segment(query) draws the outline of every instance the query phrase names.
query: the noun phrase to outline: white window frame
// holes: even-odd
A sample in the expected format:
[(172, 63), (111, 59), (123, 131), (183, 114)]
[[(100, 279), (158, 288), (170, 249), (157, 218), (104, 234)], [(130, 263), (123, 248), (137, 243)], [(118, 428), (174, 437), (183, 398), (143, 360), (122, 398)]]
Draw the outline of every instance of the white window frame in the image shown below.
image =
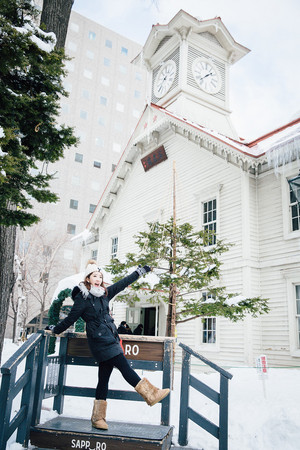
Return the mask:
[(283, 271), (283, 275), (286, 280), (286, 289), (287, 295), (289, 326), (288, 324), (289, 332), (290, 354), (292, 357), (296, 357), (300, 358), (300, 348), (297, 323), (296, 297), (296, 286), (300, 284), (300, 271), (298, 267), (294, 269), (288, 269)]
[(292, 231), (291, 217), (290, 202), (290, 189), (289, 185), (288, 180), (295, 177), (299, 174), (299, 168), (296, 163), (293, 163), (289, 169), (289, 170), (285, 169), (285, 171), (281, 174), (282, 208), (283, 232), (285, 240), (296, 239), (300, 239), (300, 230)]
[(216, 236), (219, 240), (221, 235), (220, 218), (220, 193), (223, 187), (223, 184), (215, 184), (197, 193), (195, 193), (195, 197), (199, 200), (199, 212), (198, 216), (199, 218), (198, 225), (200, 229), (204, 229), (203, 214), (203, 204), (211, 200), (216, 199), (216, 210), (217, 214), (216, 223)]
[[(217, 198), (215, 195), (207, 200), (202, 201), (202, 206), (201, 210), (202, 216), (202, 229), (205, 230), (205, 227), (209, 227), (211, 224), (215, 224), (215, 233), (214, 238), (213, 236), (214, 242), (208, 245), (211, 246), (216, 244), (217, 235), (218, 231), (218, 203)], [(217, 219), (206, 222), (204, 222), (204, 213), (205, 215), (204, 209), (204, 205), (207, 204), (208, 206), (209, 202), (214, 202), (215, 200), (216, 205), (215, 209), (216, 213), (216, 218)]]
[[(110, 259), (114, 259), (117, 258), (119, 249), (119, 236), (117, 235), (113, 235), (115, 236), (111, 236), (110, 243)], [(115, 251), (112, 250), (116, 249), (115, 250)]]

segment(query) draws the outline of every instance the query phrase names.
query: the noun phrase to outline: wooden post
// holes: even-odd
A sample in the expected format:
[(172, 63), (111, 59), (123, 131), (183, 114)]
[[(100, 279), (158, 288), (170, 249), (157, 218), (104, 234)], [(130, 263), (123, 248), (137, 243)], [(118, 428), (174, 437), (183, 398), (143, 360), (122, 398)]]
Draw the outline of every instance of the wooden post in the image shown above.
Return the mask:
[(59, 389), (59, 393), (55, 398), (54, 396), (53, 409), (55, 410), (60, 414), (62, 414), (63, 410), (64, 400), (63, 389), (65, 384), (66, 378), (67, 366), (66, 362), (66, 358), (68, 342), (68, 338), (66, 337), (61, 337), (60, 340), (60, 349), (59, 354), (61, 363), (60, 366), (58, 381)]
[(220, 394), (219, 417), (219, 450), (228, 450), (228, 379), (220, 373)]
[(189, 394), (189, 385), (190, 369), (190, 365), (191, 355), (183, 350), (182, 363), (181, 388), (180, 407), (179, 430), (178, 443), (182, 446), (186, 446), (188, 442), (187, 436), (188, 432), (188, 416)]
[(48, 349), (50, 337), (50, 334), (45, 334), (39, 346), (37, 377), (35, 391), (32, 417), (31, 426), (33, 426), (40, 422), (41, 409), (43, 397), (44, 389), (44, 383), (47, 365)]
[(28, 374), (29, 379), (23, 389), (20, 411), (21, 410), (26, 407), (26, 415), (29, 420), (23, 420), (18, 429), (16, 440), (16, 442), (20, 443), (23, 445), (27, 446), (29, 436), (31, 420), (30, 419), (32, 415), (34, 398), (33, 392), (35, 391), (35, 387), (37, 371), (36, 351), (36, 347), (33, 347), (31, 351), (26, 358), (26, 362), (25, 371), (23, 376), (26, 376)]

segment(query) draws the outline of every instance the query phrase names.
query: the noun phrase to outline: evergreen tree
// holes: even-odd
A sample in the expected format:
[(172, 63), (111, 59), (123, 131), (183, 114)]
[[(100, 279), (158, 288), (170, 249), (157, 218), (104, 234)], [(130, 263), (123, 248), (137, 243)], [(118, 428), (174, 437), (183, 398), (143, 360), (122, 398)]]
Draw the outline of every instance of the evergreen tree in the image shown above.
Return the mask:
[[(15, 242), (15, 234), (12, 230), (15, 226), (26, 227), (38, 221), (38, 217), (29, 210), (33, 207), (32, 200), (44, 203), (57, 201), (57, 195), (49, 190), (49, 183), (55, 175), (48, 173), (48, 164), (56, 161), (62, 157), (66, 148), (77, 143), (70, 127), (58, 125), (59, 103), (60, 98), (67, 95), (62, 83), (65, 74), (64, 61), (65, 57), (63, 49), (55, 50), (56, 39), (54, 33), (46, 33), (37, 26), (37, 13), (31, 0), (1, 0), (0, 7), (0, 155), (0, 259), (1, 263), (0, 270), (0, 354), (1, 354), (7, 315), (9, 297), (13, 284), (13, 258)], [(7, 236), (9, 231), (11, 240)]]
[(135, 236), (139, 252), (127, 254), (124, 262), (114, 258), (106, 268), (114, 275), (114, 282), (123, 277), (133, 265), (142, 264), (148, 264), (154, 268), (152, 272), (132, 285), (131, 291), (122, 295), (117, 299), (127, 301), (130, 306), (140, 301), (141, 289), (147, 289), (149, 301), (153, 303), (158, 303), (163, 299), (168, 305), (168, 312), (166, 330), (166, 336), (175, 336), (175, 324), (185, 322), (200, 317), (222, 316), (234, 321), (242, 320), (248, 313), (255, 317), (259, 314), (267, 313), (269, 309), (266, 300), (259, 297), (251, 298), (246, 298), (235, 293), (228, 293), (224, 286), (220, 286), (221, 268), (221, 257), (224, 252), (228, 251), (230, 246), (204, 230), (196, 231), (190, 223), (175, 225), (172, 218), (165, 225), (158, 222), (148, 223), (149, 230)]

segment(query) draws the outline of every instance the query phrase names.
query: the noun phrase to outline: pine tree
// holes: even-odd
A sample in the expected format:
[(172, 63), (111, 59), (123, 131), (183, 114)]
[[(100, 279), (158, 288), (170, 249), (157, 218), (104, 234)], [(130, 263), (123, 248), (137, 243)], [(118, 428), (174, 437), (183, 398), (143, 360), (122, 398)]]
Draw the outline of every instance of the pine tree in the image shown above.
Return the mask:
[(163, 224), (158, 222), (148, 223), (149, 229), (135, 236), (139, 252), (127, 254), (124, 262), (114, 258), (106, 268), (114, 275), (114, 282), (123, 277), (132, 266), (139, 264), (153, 266), (153, 272), (132, 285), (130, 292), (118, 296), (118, 300), (126, 300), (130, 306), (140, 301), (140, 293), (142, 289), (147, 289), (149, 302), (158, 303), (163, 299), (168, 305), (168, 312), (166, 330), (166, 336), (175, 336), (175, 325), (184, 322), (200, 317), (207, 317), (222, 316), (234, 321), (242, 320), (247, 313), (255, 317), (260, 314), (267, 313), (269, 309), (266, 300), (259, 297), (251, 298), (246, 298), (235, 293), (229, 293), (224, 286), (220, 286), (222, 254), (228, 251), (231, 245), (219, 240), (212, 234), (203, 230), (195, 231), (192, 225), (188, 223), (174, 225), (172, 217), (167, 223)]
[[(13, 258), (15, 242), (14, 226), (27, 227), (40, 219), (31, 212), (34, 200), (43, 203), (57, 201), (57, 195), (49, 190), (49, 183), (55, 175), (48, 173), (48, 164), (56, 161), (63, 156), (65, 149), (77, 143), (72, 128), (57, 124), (60, 97), (68, 95), (63, 86), (63, 78), (65, 74), (64, 61), (65, 57), (63, 49), (55, 50), (55, 35), (41, 30), (36, 24), (37, 13), (31, 0), (2, 0), (0, 4), (0, 153), (0, 262), (0, 355), (2, 350), (9, 298), (13, 283)], [(6, 236), (10, 232), (11, 240)]]

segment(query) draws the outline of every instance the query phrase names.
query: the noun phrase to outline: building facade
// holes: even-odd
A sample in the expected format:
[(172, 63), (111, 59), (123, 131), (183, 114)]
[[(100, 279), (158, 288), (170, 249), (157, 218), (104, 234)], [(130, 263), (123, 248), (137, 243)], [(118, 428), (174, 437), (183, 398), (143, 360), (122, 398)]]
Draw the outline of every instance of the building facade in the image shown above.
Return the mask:
[[(299, 189), (294, 192), (289, 181), (298, 177), (300, 165), (300, 118), (252, 142), (246, 143), (239, 140), (230, 118), (228, 91), (228, 75), (230, 66), (250, 51), (235, 41), (219, 18), (200, 22), (181, 10), (167, 25), (153, 27), (141, 54), (134, 62), (145, 64), (150, 75), (149, 83), (152, 93), (152, 103), (147, 106), (87, 226), (90, 236), (83, 246), (82, 268), (92, 252), (97, 252), (99, 264), (103, 267), (115, 256), (122, 260), (128, 252), (137, 251), (133, 236), (147, 228), (147, 222), (155, 221), (166, 222), (172, 215), (171, 179), (174, 161), (176, 162), (178, 183), (176, 204), (178, 220), (190, 222), (197, 229), (213, 226), (219, 238), (234, 244), (222, 258), (222, 286), (247, 298), (258, 296), (269, 299), (270, 313), (256, 318), (247, 317), (242, 321), (235, 323), (221, 317), (202, 317), (177, 326), (177, 338), (220, 364), (253, 365), (257, 356), (266, 353), (270, 365), (298, 365), (300, 355), (300, 321), (299, 317), (300, 271), (300, 234)], [(138, 304), (130, 308), (119, 302), (112, 303), (112, 312), (117, 323), (125, 319), (131, 325), (141, 322), (149, 329), (153, 324), (156, 334), (165, 335), (167, 305), (162, 302), (155, 306), (148, 303), (145, 295)], [(159, 157), (162, 147), (166, 157)]]

